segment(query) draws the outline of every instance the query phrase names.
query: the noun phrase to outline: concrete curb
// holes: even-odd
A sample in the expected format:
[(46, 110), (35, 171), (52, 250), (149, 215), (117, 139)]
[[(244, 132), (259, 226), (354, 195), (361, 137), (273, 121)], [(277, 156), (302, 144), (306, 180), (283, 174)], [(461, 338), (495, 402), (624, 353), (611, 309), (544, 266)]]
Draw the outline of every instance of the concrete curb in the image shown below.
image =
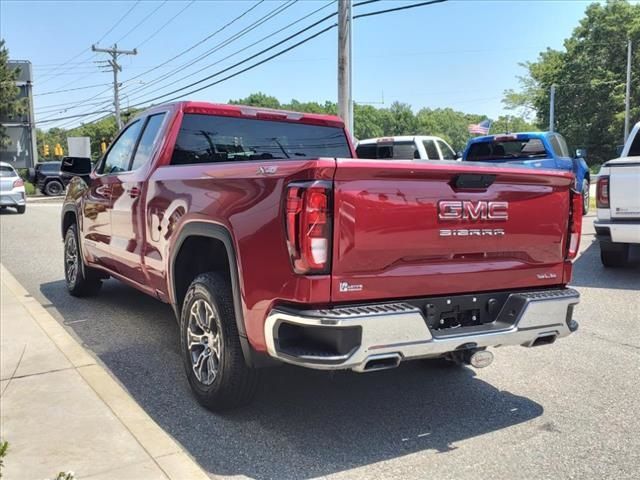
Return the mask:
[(168, 478), (172, 480), (202, 480), (210, 478), (206, 473), (182, 448), (179, 444), (156, 423), (137, 403), (118, 381), (57, 322), (36, 299), (32, 297), (4, 266), (0, 263), (0, 276), (3, 282), (34, 319), (87, 383), (133, 436)]
[(37, 195), (39, 196), (27, 196), (27, 204), (52, 203), (60, 203), (64, 200), (65, 196), (43, 196)]

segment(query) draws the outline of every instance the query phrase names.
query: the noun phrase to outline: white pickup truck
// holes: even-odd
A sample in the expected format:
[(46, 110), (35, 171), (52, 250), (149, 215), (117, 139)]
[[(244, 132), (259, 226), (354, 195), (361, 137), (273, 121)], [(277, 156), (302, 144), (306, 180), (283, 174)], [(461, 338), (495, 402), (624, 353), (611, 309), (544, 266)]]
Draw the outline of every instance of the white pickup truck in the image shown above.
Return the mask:
[(640, 244), (640, 121), (633, 129), (622, 151), (620, 158), (609, 161), (602, 165), (597, 179), (597, 218), (594, 224), (601, 251), (601, 261), (605, 267), (620, 267), (628, 263), (630, 244)]

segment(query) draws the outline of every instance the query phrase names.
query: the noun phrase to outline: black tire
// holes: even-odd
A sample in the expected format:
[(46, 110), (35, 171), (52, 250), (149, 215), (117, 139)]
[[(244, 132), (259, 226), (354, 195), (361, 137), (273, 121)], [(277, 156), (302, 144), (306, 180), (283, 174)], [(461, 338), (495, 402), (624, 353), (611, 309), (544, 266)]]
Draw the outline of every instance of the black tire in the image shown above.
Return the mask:
[(613, 268), (626, 266), (629, 254), (629, 244), (602, 242), (600, 244), (600, 255), (602, 264), (606, 267), (611, 267)]
[(64, 191), (64, 187), (62, 183), (57, 180), (51, 180), (46, 183), (44, 187), (43, 193), (48, 196), (56, 196), (61, 195)]
[[(238, 408), (251, 402), (258, 386), (259, 372), (246, 364), (243, 354), (235, 319), (232, 295), (229, 282), (217, 273), (210, 272), (197, 276), (189, 287), (183, 303), (180, 321), (180, 339), (183, 361), (188, 380), (195, 397), (201, 405), (213, 411), (222, 411)], [(198, 322), (192, 314), (192, 309), (199, 313), (203, 307), (206, 315), (211, 314), (204, 323)], [(204, 357), (206, 352), (211, 352), (208, 357)], [(209, 327), (200, 329), (201, 324)]]
[(20, 214), (24, 214), (26, 211), (26, 205), (22, 205), (24, 206), (17, 206), (16, 209), (17, 213)]
[(590, 184), (588, 179), (584, 179), (583, 182), (582, 188), (583, 202), (583, 215), (587, 215), (589, 211), (590, 205), (589, 206), (590, 200)]
[[(64, 249), (64, 264), (65, 278), (68, 291), (72, 296), (83, 297), (96, 295), (100, 289), (102, 284), (100, 275), (95, 270), (83, 265), (82, 257), (80, 253), (76, 225), (74, 224), (69, 227), (65, 234)], [(75, 270), (72, 266), (72, 261), (71, 257), (75, 255)]]

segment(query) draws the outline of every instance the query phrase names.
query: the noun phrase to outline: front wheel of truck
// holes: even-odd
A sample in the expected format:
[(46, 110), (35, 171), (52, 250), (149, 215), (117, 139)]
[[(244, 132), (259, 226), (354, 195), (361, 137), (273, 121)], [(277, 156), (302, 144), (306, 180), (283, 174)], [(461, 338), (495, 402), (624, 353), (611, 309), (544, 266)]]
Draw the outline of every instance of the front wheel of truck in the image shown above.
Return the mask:
[(77, 297), (91, 296), (97, 294), (101, 287), (101, 277), (96, 271), (82, 264), (83, 262), (78, 243), (78, 237), (77, 230), (75, 225), (71, 225), (66, 232), (64, 242), (64, 269), (67, 288), (70, 294)]
[(180, 323), (181, 351), (186, 372), (191, 388), (199, 403), (212, 411), (222, 411), (237, 408), (250, 403), (254, 396), (258, 385), (258, 371), (247, 366), (242, 350), (235, 319), (233, 301), (229, 283), (220, 274), (209, 272), (198, 276), (191, 284), (187, 291), (182, 307)]

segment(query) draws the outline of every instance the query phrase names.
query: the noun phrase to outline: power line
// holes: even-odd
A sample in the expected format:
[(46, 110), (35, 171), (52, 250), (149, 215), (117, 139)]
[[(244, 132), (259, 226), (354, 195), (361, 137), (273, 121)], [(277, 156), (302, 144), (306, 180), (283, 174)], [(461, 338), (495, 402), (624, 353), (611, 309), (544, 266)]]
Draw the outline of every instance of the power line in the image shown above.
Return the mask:
[[(136, 75), (123, 83), (129, 83), (135, 79), (141, 77), (147, 73), (158, 69), (167, 64), (201, 44), (227, 28), (245, 16), (265, 1), (266, 0), (260, 0), (249, 8), (214, 32), (195, 44), (166, 61), (140, 74)], [(61, 111), (56, 112), (58, 113), (82, 107), (88, 105), (94, 105), (86, 103), (99, 97), (104, 93), (105, 93), (111, 89), (107, 89), (89, 98), (75, 102), (70, 102), (68, 107)], [(51, 118), (46, 116), (45, 120)]]
[[(241, 65), (271, 50), (272, 50), (337, 15), (337, 12), (333, 12), (310, 25), (294, 33), (280, 41), (243, 60), (190, 84), (153, 98), (145, 100), (132, 106), (136, 107), (145, 103), (152, 102), (181, 91), (196, 85), (220, 75)], [(318, 33), (313, 35), (289, 48), (286, 49), (248, 68), (243, 69), (238, 73), (242, 73), (252, 69), (297, 47), (337, 26), (337, 24), (333, 24)], [(367, 0), (354, 4), (355, 7), (377, 2), (378, 0)], [(203, 88), (199, 88), (188, 93), (186, 95), (201, 91)], [(204, 88), (215, 85), (222, 82), (216, 81)], [(228, 80), (236, 74), (225, 77), (222, 81)], [(413, 8), (417, 6), (422, 6), (425, 4), (416, 4)], [(436, 0), (438, 2), (447, 0)], [(167, 101), (175, 100), (173, 98)], [(181, 96), (175, 98), (180, 98)]]
[[(249, 8), (214, 32), (192, 46), (166, 61), (157, 66), (154, 67), (147, 71), (137, 75), (122, 83), (127, 84), (147, 73), (157, 69), (167, 64), (173, 60), (186, 53), (210, 38), (221, 32), (245, 16), (266, 0), (260, 0)], [(69, 107), (57, 112), (59, 113), (89, 105), (96, 105), (94, 104), (86, 103), (96, 98), (110, 89), (107, 90), (87, 99), (77, 102), (71, 102)], [(130, 94), (139, 90), (139, 88), (130, 93)], [(48, 119), (52, 117), (47, 117), (44, 119)], [(183, 67), (182, 64), (178, 69)], [(157, 78), (153, 81), (156, 82)]]
[(140, 2), (140, 0), (136, 0), (135, 2), (127, 12), (119, 19), (117, 21), (109, 30), (98, 39), (95, 43), (98, 44), (103, 40), (122, 22), (133, 10)]
[[(161, 8), (166, 4), (168, 0), (165, 0), (149, 14), (145, 17), (122, 36), (115, 41), (114, 44), (118, 43), (127, 37), (135, 30), (141, 25), (147, 21), (150, 18)], [(95, 42), (98, 43), (100, 42)]]
[[(138, 87), (131, 91), (130, 94), (136, 93), (145, 90), (158, 83), (178, 73), (182, 72), (187, 68), (191, 66), (237, 40), (253, 30), (297, 3), (300, 0), (289, 0), (288, 2), (275, 8), (268, 13), (240, 31), (225, 40), (220, 42), (210, 49), (194, 59), (179, 66), (169, 72), (163, 74), (148, 82), (145, 82), (145, 86)], [(190, 76), (197, 74), (210, 67), (211, 65), (205, 67), (175, 81), (178, 82)], [(140, 98), (141, 96), (135, 97)]]
[[(101, 86), (109, 85), (111, 84), (104, 83), (102, 84), (98, 84), (90, 85), (68, 89), (58, 90), (40, 93), (39, 94), (35, 94), (34, 97), (37, 96), (42, 96), (68, 92), (73, 91), (95, 88)], [(63, 104), (61, 105), (65, 105), (67, 104)]]
[[(266, 58), (239, 71), (229, 75), (221, 79), (185, 93), (171, 98), (167, 100), (168, 102), (176, 100), (186, 95), (190, 95), (215, 85), (223, 82), (257, 67), (286, 53), (312, 40), (336, 27), (336, 22), (294, 44)], [(182, 91), (212, 78), (230, 70), (266, 52), (307, 31), (337, 14), (336, 12), (301, 30), (281, 41), (251, 56), (244, 60), (191, 84), (145, 101), (133, 105), (129, 108), (135, 108), (145, 103), (149, 103)], [(447, 1), (445, 0), (431, 0), (431, 1), (368, 13), (354, 16), (354, 19), (371, 16), (430, 5)], [(378, 0), (370, 0), (354, 4), (355, 6), (372, 3)], [(89, 113), (82, 116), (89, 116)], [(93, 114), (98, 113), (102, 112), (93, 112)]]
[(108, 113), (112, 114), (113, 113), (109, 110), (102, 110), (104, 111), (99, 111), (93, 112), (89, 114), (80, 114), (62, 117), (57, 118), (48, 120), (43, 120), (37, 121), (34, 123), (39, 124), (48, 123), (75, 118), (83, 117), (100, 113)]
[[(118, 26), (140, 2), (140, 0), (137, 0), (125, 14), (116, 21), (116, 22), (96, 43), (100, 42)], [(90, 49), (86, 48), (76, 55), (60, 65), (60, 69), (61, 68), (67, 65), (74, 60), (81, 56)], [(53, 71), (45, 75), (41, 78), (52, 77), (56, 73)], [(39, 84), (41, 85), (51, 80), (51, 78), (48, 80), (44, 80), (46, 81)], [(95, 57), (94, 54), (91, 58)]]
[(260, 0), (248, 9), (220, 28), (201, 40), (190, 47), (184, 50), (177, 54), (173, 57), (162, 63), (153, 68), (139, 74), (127, 80), (126, 82), (129, 82), (161, 67), (187, 53), (200, 45), (227, 28), (234, 23), (239, 20), (246, 15), (256, 8), (266, 0)]
[(196, 0), (192, 0), (178, 12), (173, 16), (158, 29), (154, 33), (148, 37), (143, 41), (136, 46), (137, 49), (152, 39), (186, 10), (194, 4)]
[(403, 10), (411, 9), (434, 4), (446, 2), (448, 0), (430, 0), (419, 3), (411, 4), (399, 7), (376, 11), (357, 15), (353, 17), (354, 19), (358, 18), (362, 18), (366, 17), (379, 15)]

